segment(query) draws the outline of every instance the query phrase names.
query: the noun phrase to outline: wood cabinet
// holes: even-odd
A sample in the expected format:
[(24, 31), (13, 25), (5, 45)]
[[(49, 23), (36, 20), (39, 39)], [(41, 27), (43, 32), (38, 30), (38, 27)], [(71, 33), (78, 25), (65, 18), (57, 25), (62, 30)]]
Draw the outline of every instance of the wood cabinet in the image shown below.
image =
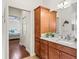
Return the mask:
[[(50, 25), (51, 25), (51, 31), (54, 32), (56, 28), (55, 24), (56, 22), (55, 23), (56, 17), (56, 16), (55, 12), (53, 12), (51, 13), (49, 9), (41, 6), (37, 7), (34, 11), (35, 25), (35, 51), (36, 55), (40, 56), (40, 52), (39, 51), (42, 51), (41, 56), (43, 57), (40, 58), (45, 59), (49, 58), (47, 56), (48, 53), (47, 51), (48, 47), (47, 49), (48, 46), (46, 46), (46, 43), (42, 42), (40, 44), (40, 38), (42, 33), (46, 33), (50, 31)], [(50, 20), (51, 20), (51, 24), (50, 24)], [(41, 45), (41, 46), (40, 47), (40, 45)], [(44, 47), (45, 47), (45, 48), (44, 49)], [(41, 50), (40, 49), (41, 47)], [(42, 55), (43, 55), (44, 56), (42, 56)]]
[(41, 41), (41, 59), (48, 59), (48, 54), (49, 56), (48, 49), (48, 41), (42, 40)]
[(49, 47), (49, 59), (59, 59), (59, 50), (57, 50), (53, 48), (50, 46)]
[(51, 42), (49, 42), (49, 59), (59, 59), (59, 53), (60, 55), (59, 50), (55, 49), (54, 46), (57, 47), (55, 44), (53, 46), (52, 44), (54, 43)]
[(52, 11), (51, 13), (50, 11), (50, 21), (49, 19), (50, 23), (49, 26), (50, 24), (50, 32), (53, 32), (51, 33), (56, 32), (56, 14), (57, 12), (56, 11)]
[[(34, 10), (35, 12), (35, 32), (36, 34), (40, 32), (42, 34), (43, 33), (52, 32), (56, 32), (56, 11), (49, 12), (51, 11), (47, 8), (40, 6), (38, 7)], [(39, 36), (40, 36), (40, 35), (39, 34)]]
[(34, 10), (34, 12), (35, 18), (34, 16), (35, 20), (35, 51), (36, 55), (40, 58), (40, 35), (41, 37), (40, 32), (40, 8), (38, 8)]
[(41, 23), (40, 21), (41, 27), (41, 34), (44, 33), (50, 32), (49, 31), (49, 18), (50, 14), (49, 9), (43, 8), (41, 8)]
[(35, 51), (36, 55), (40, 57), (40, 59), (76, 59), (76, 49), (65, 46), (57, 43), (51, 42), (41, 39), (40, 38), (42, 33), (46, 33), (50, 31), (51, 32), (55, 32), (56, 30), (56, 11), (54, 11), (50, 12), (49, 9), (39, 6), (39, 7), (34, 10), (35, 12)]
[(56, 11), (54, 11), (50, 12), (49, 9), (43, 8), (41, 8), (41, 33), (54, 32), (56, 32)]
[(40, 9), (38, 8), (39, 9), (35, 9), (34, 13), (35, 17), (34, 15), (35, 19), (35, 38), (40, 38)]
[(58, 44), (57, 43), (49, 42), (49, 59), (76, 59), (76, 49), (65, 46)]
[(51, 42), (41, 39), (39, 40), (41, 41), (37, 40), (36, 41), (36, 53), (40, 58), (41, 59), (76, 59), (76, 52), (77, 50), (76, 49), (65, 46), (62, 45), (57, 43)]
[(76, 59), (76, 57), (75, 57), (63, 52), (61, 52), (60, 55), (60, 59)]
[(38, 57), (40, 57), (40, 41), (36, 40), (35, 41), (35, 52)]

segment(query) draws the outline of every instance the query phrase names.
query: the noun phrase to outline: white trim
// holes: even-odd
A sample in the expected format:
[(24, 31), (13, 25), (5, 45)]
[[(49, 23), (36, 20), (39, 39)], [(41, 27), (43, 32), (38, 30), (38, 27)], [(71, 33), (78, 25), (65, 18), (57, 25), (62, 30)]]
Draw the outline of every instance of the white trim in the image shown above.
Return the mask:
[(31, 53), (29, 49), (26, 48), (26, 50), (30, 55), (31, 56), (35, 56), (36, 54), (35, 53)]
[(30, 54), (30, 50), (25, 47), (27, 52)]
[(35, 53), (31, 53), (30, 56), (35, 56), (36, 54)]
[(19, 43), (22, 47), (22, 44), (26, 49), (26, 50), (30, 55), (31, 56), (35, 56), (36, 54), (35, 53), (31, 53), (29, 49), (27, 49), (21, 42)]

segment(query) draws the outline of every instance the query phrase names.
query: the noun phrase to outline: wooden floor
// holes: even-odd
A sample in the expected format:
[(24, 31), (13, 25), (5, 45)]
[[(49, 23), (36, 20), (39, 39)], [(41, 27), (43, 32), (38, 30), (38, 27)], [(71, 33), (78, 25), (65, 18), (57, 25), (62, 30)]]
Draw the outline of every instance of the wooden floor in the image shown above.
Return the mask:
[(10, 40), (9, 43), (9, 59), (21, 59), (25, 57), (28, 57), (29, 55), (30, 54), (26, 51), (25, 47), (24, 47), (20, 45), (19, 44), (19, 40)]

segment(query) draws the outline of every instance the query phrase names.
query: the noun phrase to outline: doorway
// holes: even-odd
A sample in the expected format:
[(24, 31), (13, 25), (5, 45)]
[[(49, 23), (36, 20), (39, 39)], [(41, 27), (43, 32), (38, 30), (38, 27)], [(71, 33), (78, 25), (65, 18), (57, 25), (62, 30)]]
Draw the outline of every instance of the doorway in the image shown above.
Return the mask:
[[(9, 15), (8, 15), (8, 32), (9, 32), (9, 59), (22, 59), (22, 58), (27, 57), (29, 56), (29, 54), (28, 51), (26, 50), (27, 45), (26, 45), (26, 39), (27, 39), (27, 20), (28, 20), (28, 17), (30, 14), (28, 14), (30, 12), (18, 8), (11, 7), (9, 6)], [(26, 13), (27, 13), (27, 14)], [(27, 14), (28, 14), (28, 15)], [(30, 17), (29, 17), (30, 18)]]

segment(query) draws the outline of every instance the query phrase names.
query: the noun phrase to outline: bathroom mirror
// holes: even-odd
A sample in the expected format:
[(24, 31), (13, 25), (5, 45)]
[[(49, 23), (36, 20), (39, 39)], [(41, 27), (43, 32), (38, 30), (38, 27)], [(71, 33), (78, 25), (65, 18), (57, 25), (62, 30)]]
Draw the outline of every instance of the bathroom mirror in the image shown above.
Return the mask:
[[(58, 23), (57, 27), (59, 27), (57, 29), (59, 34), (63, 35), (61, 34), (66, 35), (71, 35), (72, 37), (72, 35), (76, 37), (77, 29), (77, 22), (76, 24), (77, 20), (77, 3), (75, 3), (77, 2), (73, 3), (66, 7), (62, 6), (64, 7), (58, 9), (58, 14), (57, 12), (58, 16), (57, 23)], [(64, 23), (65, 22), (67, 23)]]

